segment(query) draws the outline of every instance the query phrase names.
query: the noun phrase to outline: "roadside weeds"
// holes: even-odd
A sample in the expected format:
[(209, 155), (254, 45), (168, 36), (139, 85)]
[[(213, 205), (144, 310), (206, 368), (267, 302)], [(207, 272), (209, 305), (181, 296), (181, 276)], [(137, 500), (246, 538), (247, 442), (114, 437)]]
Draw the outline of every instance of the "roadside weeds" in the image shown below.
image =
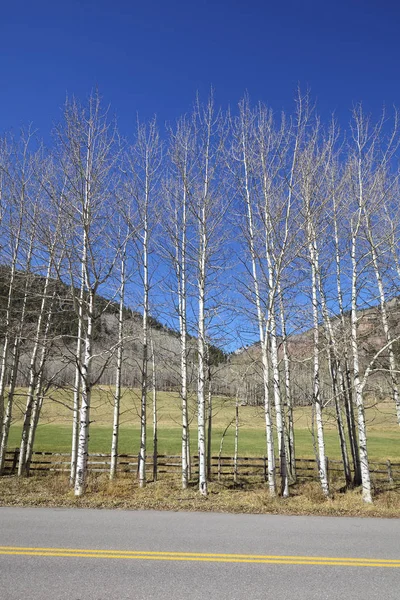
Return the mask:
[(13, 476), (0, 477), (0, 506), (76, 507), (89, 508), (113, 508), (139, 510), (200, 511), (212, 512), (297, 515), (346, 516), (399, 518), (400, 514), (400, 487), (389, 489), (375, 489), (374, 505), (365, 505), (361, 498), (360, 489), (341, 491), (339, 483), (331, 486), (332, 492), (331, 498), (325, 499), (317, 482), (298, 483), (291, 488), (291, 496), (286, 499), (278, 497), (270, 498), (267, 487), (258, 483), (244, 482), (238, 484), (210, 482), (209, 487), (209, 494), (206, 498), (199, 494), (195, 483), (191, 484), (187, 490), (182, 490), (179, 479), (162, 479), (156, 482), (149, 482), (144, 489), (139, 488), (137, 481), (130, 476), (120, 476), (111, 482), (105, 474), (94, 474), (89, 477), (87, 491), (83, 497), (76, 498), (69, 485), (68, 477), (63, 474), (34, 476), (24, 479)]

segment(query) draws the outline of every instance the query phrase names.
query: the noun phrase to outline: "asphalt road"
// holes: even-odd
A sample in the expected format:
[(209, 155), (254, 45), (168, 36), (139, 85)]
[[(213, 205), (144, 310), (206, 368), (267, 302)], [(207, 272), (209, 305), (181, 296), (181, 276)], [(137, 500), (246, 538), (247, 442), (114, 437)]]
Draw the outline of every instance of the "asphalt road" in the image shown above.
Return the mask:
[(0, 600), (193, 600), (224, 599), (235, 600), (294, 599), (299, 600), (396, 599), (400, 598), (400, 520), (312, 517), (288, 517), (261, 515), (233, 515), (202, 513), (184, 513), (32, 508), (0, 508)]

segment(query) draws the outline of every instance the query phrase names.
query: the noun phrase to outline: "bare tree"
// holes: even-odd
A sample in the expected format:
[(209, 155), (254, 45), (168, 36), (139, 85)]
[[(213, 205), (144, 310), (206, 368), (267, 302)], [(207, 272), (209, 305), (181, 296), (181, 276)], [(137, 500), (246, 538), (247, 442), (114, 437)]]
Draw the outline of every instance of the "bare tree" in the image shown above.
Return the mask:
[[(7, 306), (5, 318), (5, 332), (1, 365), (0, 386), (0, 404), (4, 407), (4, 398), (6, 387), (8, 387), (6, 409), (4, 413), (0, 448), (0, 473), (3, 469), (9, 433), (11, 423), (15, 389), (17, 381), (23, 332), (31, 281), (32, 262), (35, 250), (38, 207), (38, 189), (34, 182), (34, 171), (38, 156), (30, 153), (31, 131), (27, 136), (23, 135), (19, 144), (15, 144), (12, 153), (12, 157), (4, 173), (9, 181), (9, 212), (7, 211), (8, 221), (11, 264), (9, 276)], [(19, 311), (16, 315), (15, 306), (16, 300), (15, 287), (19, 280)], [(11, 345), (11, 356), (9, 356)]]
[(134, 206), (132, 214), (136, 213), (139, 223), (134, 223), (129, 218), (130, 233), (137, 232), (136, 237), (138, 241), (138, 273), (141, 281), (143, 298), (142, 305), (143, 312), (142, 325), (142, 355), (141, 376), (140, 443), (138, 472), (140, 488), (146, 485), (147, 419), (147, 410), (149, 343), (149, 297), (151, 286), (151, 266), (149, 262), (152, 250), (151, 237), (157, 222), (156, 202), (160, 201), (158, 197), (162, 163), (162, 148), (155, 119), (147, 125), (138, 122), (136, 142), (127, 157), (128, 191), (130, 201)]
[[(53, 302), (51, 291), (52, 276), (54, 276), (54, 265), (58, 265), (61, 259), (56, 255), (58, 246), (61, 223), (61, 212), (58, 206), (53, 229), (51, 225), (51, 219), (42, 224), (38, 233), (41, 244), (47, 255), (47, 264), (40, 305), (37, 317), (36, 330), (30, 360), (28, 375), (29, 381), (26, 405), (20, 447), (18, 470), (18, 476), (27, 474), (28, 459), (31, 452), (29, 448), (29, 438), (32, 444), (31, 428), (35, 426), (35, 415), (31, 415), (35, 405), (35, 393), (38, 389), (39, 376), (42, 380), (44, 355), (40, 351), (41, 347), (45, 347), (50, 326), (52, 309), (48, 305)], [(39, 208), (40, 212), (49, 215), (48, 206), (41, 204)]]
[(221, 196), (221, 171), (224, 145), (226, 133), (226, 125), (221, 113), (215, 110), (212, 94), (204, 106), (197, 100), (192, 117), (196, 143), (195, 150), (195, 179), (189, 191), (190, 209), (197, 233), (196, 245), (190, 250), (197, 269), (197, 381), (198, 439), (199, 473), (199, 490), (202, 495), (207, 495), (206, 424), (206, 370), (207, 362), (206, 358), (208, 343), (210, 311), (212, 307), (210, 292), (211, 281), (218, 265), (223, 263), (222, 247), (226, 231), (221, 230), (227, 224), (224, 220), (228, 204)]
[[(96, 312), (96, 297), (101, 287), (106, 285), (115, 264), (116, 254), (109, 236), (109, 225), (113, 211), (113, 173), (118, 155), (115, 150), (116, 131), (108, 119), (107, 111), (103, 111), (98, 94), (93, 94), (89, 99), (86, 107), (82, 107), (74, 100), (66, 102), (63, 125), (56, 130), (59, 147), (58, 157), (63, 185), (64, 241), (73, 302), (78, 321), (78, 339), (75, 359), (79, 373), (75, 379), (75, 395), (79, 391), (80, 404), (79, 411), (79, 427), (75, 484), (75, 495), (80, 496), (85, 492), (87, 471), (91, 394), (94, 381), (92, 370), (94, 325), (99, 316)], [(73, 411), (77, 411), (76, 399)]]
[(358, 281), (359, 267), (358, 244), (362, 222), (365, 199), (364, 159), (370, 139), (367, 124), (360, 107), (353, 113), (353, 133), (354, 153), (350, 160), (351, 190), (353, 194), (353, 204), (354, 208), (351, 213), (350, 230), (351, 284), (351, 344), (353, 364), (353, 379), (358, 415), (358, 427), (360, 462), (362, 485), (362, 495), (364, 502), (372, 503), (372, 496), (367, 444), (367, 437), (365, 417), (365, 410), (363, 392), (363, 386), (360, 374), (360, 364), (358, 330)]
[(319, 322), (320, 314), (319, 290), (320, 256), (317, 239), (317, 230), (316, 225), (320, 219), (319, 214), (321, 206), (324, 202), (323, 192), (326, 164), (329, 159), (332, 141), (330, 140), (320, 148), (319, 144), (320, 133), (318, 121), (302, 150), (299, 168), (300, 172), (300, 192), (303, 203), (303, 215), (306, 241), (308, 250), (308, 260), (311, 273), (311, 297), (313, 328), (313, 403), (315, 410), (317, 427), (318, 459), (319, 472), (322, 490), (325, 495), (329, 496), (329, 484), (326, 466), (323, 422), (320, 373), (320, 326)]
[(126, 244), (127, 240), (121, 245), (120, 268), (119, 308), (118, 315), (118, 344), (116, 360), (116, 374), (114, 398), (112, 438), (110, 470), (110, 479), (114, 479), (116, 475), (118, 458), (119, 427), (120, 417), (120, 408), (122, 384), (122, 374), (124, 347), (124, 307), (126, 279)]
[(171, 171), (169, 179), (166, 185), (167, 208), (168, 212), (164, 225), (172, 246), (168, 253), (168, 257), (173, 266), (175, 277), (175, 283), (171, 286), (173, 293), (177, 298), (176, 307), (179, 321), (180, 343), (180, 391), (182, 410), (182, 484), (183, 489), (187, 489), (190, 476), (190, 454), (188, 369), (188, 350), (187, 341), (188, 335), (187, 298), (188, 234), (190, 227), (188, 209), (189, 197), (193, 184), (194, 170), (195, 130), (190, 120), (183, 118), (178, 123), (175, 130), (170, 130), (169, 156), (171, 164)]
[(245, 201), (247, 217), (246, 237), (250, 254), (252, 283), (254, 291), (253, 297), (256, 308), (262, 361), (264, 396), (264, 403), (266, 430), (268, 477), (269, 491), (271, 496), (276, 496), (275, 458), (270, 399), (269, 368), (269, 361), (265, 331), (266, 325), (262, 305), (258, 268), (258, 252), (256, 242), (256, 230), (254, 222), (254, 197), (252, 192), (253, 162), (251, 153), (254, 152), (254, 140), (255, 136), (254, 125), (255, 117), (251, 112), (247, 99), (241, 103), (239, 120), (234, 131), (236, 143), (233, 149), (233, 156), (240, 164), (239, 176), (235, 178), (235, 183), (239, 188), (239, 192)]

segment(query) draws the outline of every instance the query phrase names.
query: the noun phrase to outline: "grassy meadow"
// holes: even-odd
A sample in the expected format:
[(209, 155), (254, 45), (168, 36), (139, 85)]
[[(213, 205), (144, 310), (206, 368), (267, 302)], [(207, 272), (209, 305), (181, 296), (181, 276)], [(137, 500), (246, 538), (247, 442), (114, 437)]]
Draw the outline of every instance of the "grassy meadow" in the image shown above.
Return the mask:
[[(34, 450), (40, 451), (69, 452), (71, 445), (72, 393), (56, 389), (44, 402)], [(391, 402), (375, 404), (366, 409), (368, 429), (368, 451), (371, 459), (383, 459), (400, 460), (400, 429), (396, 422), (394, 406)], [(158, 453), (163, 454), (180, 454), (181, 436), (181, 415), (179, 394), (159, 391), (157, 400), (158, 406)], [(93, 390), (89, 450), (94, 453), (110, 453), (111, 433), (113, 398), (111, 389), (98, 387)], [(239, 406), (239, 456), (261, 456), (265, 454), (264, 414), (261, 407)], [(139, 415), (140, 399), (138, 390), (125, 390), (121, 405), (120, 453), (137, 454), (139, 446)], [(212, 446), (213, 454), (218, 454), (223, 433), (229, 424), (223, 443), (223, 455), (232, 455), (234, 445), (234, 434), (235, 402), (228, 398), (213, 398), (213, 423)], [(314, 457), (311, 416), (311, 407), (297, 407), (295, 411), (296, 452), (298, 457)], [(335, 422), (332, 410), (327, 407), (324, 412), (325, 424), (326, 452), (329, 458), (340, 458), (340, 450)], [(8, 445), (11, 449), (19, 446), (21, 433), (25, 392), (22, 388), (18, 393)], [(191, 401), (191, 450), (196, 453), (197, 435), (196, 428), (195, 397)], [(148, 433), (149, 452), (152, 444), (152, 425), (151, 398), (149, 394)]]

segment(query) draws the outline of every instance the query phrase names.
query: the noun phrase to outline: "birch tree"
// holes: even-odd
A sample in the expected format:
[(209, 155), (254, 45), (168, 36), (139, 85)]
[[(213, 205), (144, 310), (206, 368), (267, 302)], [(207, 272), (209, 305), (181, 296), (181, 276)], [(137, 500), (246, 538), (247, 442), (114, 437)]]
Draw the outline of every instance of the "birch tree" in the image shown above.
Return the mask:
[(189, 195), (193, 187), (194, 179), (194, 169), (195, 129), (192, 122), (185, 117), (178, 122), (175, 130), (170, 129), (169, 155), (171, 173), (165, 187), (167, 202), (167, 213), (164, 226), (170, 242), (170, 248), (168, 252), (168, 260), (172, 263), (175, 283), (171, 285), (173, 296), (177, 298), (175, 303), (179, 323), (180, 345), (180, 392), (182, 411), (182, 486), (185, 490), (188, 486), (190, 475), (189, 393), (188, 388), (188, 326), (187, 303), (188, 247), (191, 241), (188, 237), (190, 233), (189, 212)]
[(308, 250), (308, 259), (311, 275), (311, 297), (313, 332), (313, 404), (315, 411), (317, 428), (318, 462), (320, 480), (323, 494), (329, 496), (329, 485), (326, 465), (323, 421), (320, 374), (320, 327), (319, 322), (320, 308), (319, 299), (320, 254), (318, 246), (318, 236), (316, 226), (319, 220), (319, 211), (323, 190), (325, 164), (331, 151), (331, 140), (319, 149), (319, 123), (317, 123), (312, 132), (303, 150), (299, 167), (301, 171), (300, 180), (300, 192), (303, 203), (303, 215), (306, 241)]
[(248, 102), (244, 100), (240, 106), (240, 115), (234, 130), (236, 144), (233, 148), (233, 157), (240, 165), (239, 176), (234, 178), (245, 203), (247, 224), (245, 237), (247, 241), (251, 264), (251, 276), (254, 293), (252, 295), (256, 310), (261, 351), (264, 395), (264, 409), (266, 432), (268, 479), (269, 491), (271, 496), (276, 496), (275, 454), (270, 399), (269, 368), (269, 362), (265, 330), (266, 324), (262, 304), (258, 267), (258, 253), (256, 239), (256, 230), (254, 220), (254, 193), (252, 189), (254, 151), (255, 127), (254, 123), (255, 117), (251, 112)]
[[(37, 412), (39, 407), (34, 408), (43, 385), (43, 372), (45, 355), (39, 351), (46, 346), (51, 320), (52, 308), (48, 305), (53, 302), (51, 290), (52, 277), (55, 273), (55, 265), (59, 264), (60, 259), (57, 255), (61, 222), (61, 214), (58, 206), (58, 212), (55, 216), (55, 221), (53, 229), (47, 221), (39, 226), (38, 236), (45, 254), (44, 259), (47, 263), (39, 311), (37, 316), (36, 329), (31, 353), (28, 373), (29, 381), (19, 454), (18, 475), (26, 475), (28, 460), (31, 453), (30, 446), (34, 446), (31, 432), (32, 427), (36, 427), (38, 418)], [(49, 215), (48, 207), (43, 202), (39, 206), (40, 212)]]
[(360, 463), (362, 486), (362, 498), (367, 503), (372, 503), (372, 494), (367, 445), (367, 438), (363, 386), (360, 373), (360, 365), (358, 327), (358, 281), (360, 261), (359, 243), (365, 199), (365, 158), (368, 154), (369, 133), (367, 123), (360, 107), (353, 113), (353, 136), (352, 140), (354, 150), (350, 160), (351, 193), (354, 207), (351, 214), (350, 227), (351, 286), (351, 345), (353, 365), (353, 382), (355, 393), (358, 417), (358, 428)]
[[(38, 190), (33, 181), (34, 177), (34, 164), (38, 157), (30, 153), (31, 136), (29, 131), (26, 136), (22, 137), (20, 143), (15, 144), (7, 170), (4, 174), (9, 181), (9, 204), (8, 221), (11, 264), (9, 275), (7, 304), (5, 318), (5, 333), (1, 365), (0, 386), (0, 404), (4, 406), (5, 393), (7, 398), (6, 409), (4, 413), (0, 449), (0, 473), (3, 469), (12, 415), (19, 364), (24, 325), (31, 280), (31, 270), (36, 241), (37, 212), (38, 208), (37, 198)], [(19, 302), (16, 302), (16, 285), (18, 285)], [(19, 314), (15, 310), (15, 304), (19, 304)]]
[(196, 266), (197, 309), (197, 388), (198, 432), (199, 480), (199, 490), (202, 495), (207, 495), (206, 432), (206, 368), (207, 336), (212, 299), (210, 295), (211, 284), (218, 266), (222, 264), (224, 259), (222, 248), (227, 224), (224, 220), (229, 201), (221, 196), (222, 188), (221, 171), (226, 130), (226, 126), (221, 113), (215, 110), (212, 95), (205, 106), (201, 105), (199, 101), (196, 102), (192, 119), (196, 142), (195, 151), (195, 178), (188, 192), (190, 209), (197, 233), (195, 244), (190, 251)]
[[(79, 427), (75, 482), (75, 496), (84, 494), (86, 485), (91, 396), (94, 381), (92, 372), (94, 323), (99, 316), (96, 312), (96, 297), (99, 291), (108, 281), (116, 260), (115, 250), (108, 235), (113, 209), (113, 173), (117, 157), (115, 145), (116, 132), (101, 104), (99, 95), (93, 94), (84, 108), (74, 100), (66, 102), (63, 124), (57, 129), (58, 156), (63, 184), (64, 238), (73, 303), (78, 322), (78, 338), (76, 355), (77, 373), (75, 380), (75, 393), (79, 389)], [(77, 411), (77, 401), (73, 409)]]
[(391, 174), (391, 165), (399, 145), (397, 113), (395, 113), (394, 126), (386, 144), (381, 140), (384, 115), (371, 134), (370, 148), (364, 160), (365, 164), (364, 176), (368, 178), (368, 189), (365, 195), (365, 200), (363, 208), (365, 236), (367, 240), (372, 261), (373, 270), (377, 285), (381, 320), (389, 361), (389, 372), (392, 396), (396, 410), (398, 423), (400, 423), (400, 400), (397, 375), (398, 367), (393, 347), (393, 336), (390, 329), (387, 305), (387, 292), (385, 291), (384, 274), (388, 269), (387, 265), (388, 235), (390, 240), (390, 231), (385, 228), (384, 208), (387, 203), (387, 195), (390, 191), (393, 181)]
[(124, 308), (126, 280), (126, 245), (127, 240), (121, 245), (120, 266), (119, 308), (118, 311), (118, 337), (116, 361), (116, 372), (115, 387), (113, 407), (113, 417), (112, 438), (111, 451), (110, 474), (110, 479), (114, 479), (116, 476), (118, 457), (119, 429), (120, 415), (120, 408), (122, 384), (122, 373), (124, 349)]
[(345, 240), (345, 236), (339, 234), (339, 228), (346, 230), (344, 226), (345, 214), (347, 204), (342, 192), (343, 188), (343, 181), (339, 183), (339, 188), (336, 187), (336, 175), (337, 165), (333, 165), (331, 171), (332, 220), (332, 227), (334, 242), (335, 272), (336, 289), (342, 340), (341, 349), (343, 359), (339, 362), (338, 357), (336, 357), (338, 367), (343, 363), (343, 367), (340, 370), (340, 386), (344, 401), (348, 435), (352, 457), (354, 473), (353, 481), (354, 485), (361, 485), (361, 480), (360, 463), (353, 402), (353, 391), (351, 379), (349, 348), (348, 340), (346, 335), (347, 329), (346, 319), (344, 307), (344, 303), (342, 279), (343, 264), (343, 256), (347, 251)]
[(136, 230), (138, 271), (142, 288), (142, 349), (141, 372), (140, 425), (140, 441), (138, 473), (140, 487), (144, 487), (146, 483), (147, 425), (148, 366), (149, 356), (149, 321), (151, 278), (153, 267), (150, 261), (153, 250), (152, 238), (157, 222), (157, 212), (156, 205), (159, 201), (159, 184), (161, 176), (162, 158), (162, 148), (155, 118), (148, 125), (138, 122), (136, 142), (126, 158), (127, 185), (131, 205), (135, 208), (130, 212), (137, 215), (138, 223), (132, 222), (132, 217), (128, 217), (128, 223), (132, 236)]

